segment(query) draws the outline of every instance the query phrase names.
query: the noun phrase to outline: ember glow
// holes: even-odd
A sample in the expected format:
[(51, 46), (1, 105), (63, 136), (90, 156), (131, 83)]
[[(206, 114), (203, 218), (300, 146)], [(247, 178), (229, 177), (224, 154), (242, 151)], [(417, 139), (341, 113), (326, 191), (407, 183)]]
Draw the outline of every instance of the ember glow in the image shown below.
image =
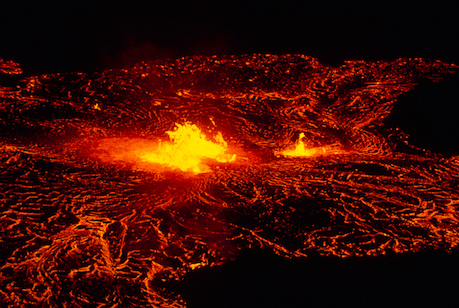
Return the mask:
[[(164, 282), (180, 280), (199, 268), (217, 266), (236, 258), (240, 250), (266, 248), (285, 258), (307, 258), (311, 252), (324, 256), (349, 257), (378, 256), (390, 253), (418, 252), (429, 249), (451, 251), (459, 246), (459, 156), (446, 157), (420, 149), (410, 144), (408, 136), (395, 127), (387, 127), (384, 123), (398, 97), (412, 89), (424, 78), (438, 83), (444, 75), (458, 72), (458, 65), (420, 59), (400, 59), (389, 62), (346, 61), (341, 67), (326, 66), (305, 55), (246, 55), (219, 57), (196, 57), (141, 63), (131, 68), (91, 74), (73, 73), (25, 77), (14, 86), (0, 86), (0, 214), (1, 253), (0, 264), (0, 302), (3, 306), (86, 307), (89, 303), (99, 307), (186, 307), (185, 300), (164, 287)], [(0, 74), (21, 74), (20, 65), (10, 61), (0, 61)]]

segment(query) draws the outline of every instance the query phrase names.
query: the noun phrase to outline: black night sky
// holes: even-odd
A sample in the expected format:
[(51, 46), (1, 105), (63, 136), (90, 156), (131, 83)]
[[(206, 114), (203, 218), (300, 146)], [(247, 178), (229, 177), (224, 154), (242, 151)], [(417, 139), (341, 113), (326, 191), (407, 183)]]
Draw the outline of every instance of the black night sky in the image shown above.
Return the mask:
[(236, 1), (181, 2), (177, 1), (150, 1), (149, 5), (142, 1), (76, 1), (72, 2), (44, 1), (13, 1), (2, 4), (0, 24), (2, 57), (20, 61), (27, 73), (75, 71), (90, 71), (125, 66), (144, 60), (195, 55), (263, 53), (298, 53), (310, 55), (327, 64), (340, 65), (343, 60), (389, 60), (401, 57), (427, 57), (449, 62), (458, 62), (457, 38), (459, 34), (457, 5), (440, 1), (401, 1), (397, 4), (356, 1), (338, 3), (334, 1)]
[[(345, 60), (392, 60), (402, 57), (421, 57), (459, 64), (459, 4), (454, 1), (405, 1), (397, 4), (380, 1), (260, 1), (241, 0), (196, 2), (162, 1), (102, 1), (17, 1), (4, 2), (0, 6), (0, 58), (19, 62), (25, 75), (72, 72), (91, 72), (114, 68), (128, 67), (140, 61), (196, 55), (269, 53), (274, 54), (305, 54), (316, 58), (323, 63), (338, 67)], [(266, 252), (243, 252), (237, 260), (219, 268), (204, 269), (189, 275), (185, 282), (172, 285), (184, 296), (190, 307), (377, 307), (431, 307), (445, 307), (455, 296), (459, 271), (458, 253), (431, 252), (349, 260), (311, 256), (308, 260), (286, 260)], [(409, 134), (411, 143), (446, 156), (459, 155), (459, 94), (459, 76), (446, 77), (439, 85), (427, 82), (400, 98), (386, 124), (399, 127)]]

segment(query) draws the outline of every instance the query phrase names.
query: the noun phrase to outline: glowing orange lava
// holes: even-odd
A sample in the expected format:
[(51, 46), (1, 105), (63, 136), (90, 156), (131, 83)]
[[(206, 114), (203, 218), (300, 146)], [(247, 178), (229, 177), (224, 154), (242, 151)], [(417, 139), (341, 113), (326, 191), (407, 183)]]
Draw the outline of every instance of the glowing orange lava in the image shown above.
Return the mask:
[(287, 149), (279, 153), (284, 156), (297, 157), (309, 157), (318, 155), (331, 154), (337, 154), (341, 153), (341, 151), (332, 146), (313, 147), (311, 148), (307, 147), (304, 141), (305, 137), (305, 133), (300, 133), (298, 142), (294, 149)]
[(11, 61), (0, 61), (0, 307), (151, 307), (186, 307), (186, 296), (175, 292), (187, 289), (168, 282), (184, 281), (194, 269), (218, 266), (236, 258), (239, 252), (251, 250), (268, 251), (287, 258), (325, 256), (345, 258), (365, 257), (365, 265), (373, 257), (396, 253), (414, 253), (431, 250), (457, 252), (459, 248), (459, 156), (446, 157), (412, 145), (407, 134), (385, 122), (399, 96), (413, 89), (425, 78), (440, 82), (441, 76), (459, 71), (459, 66), (436, 61), (417, 59), (372, 62), (347, 61), (339, 67), (326, 66), (306, 55), (245, 55), (239, 56), (190, 57), (141, 63), (130, 69), (109, 70), (99, 73), (60, 73), (26, 77), (13, 86), (15, 79), (2, 74), (20, 74), (19, 65)]
[(99, 154), (99, 158), (107, 162), (123, 162), (133, 164), (139, 169), (144, 170), (150, 170), (159, 165), (174, 169), (178, 169), (185, 172), (192, 172), (196, 174), (210, 171), (210, 168), (203, 161), (210, 159), (222, 163), (234, 162), (237, 154), (226, 154), (228, 146), (221, 133), (219, 132), (213, 137), (214, 141), (207, 140), (207, 138), (196, 125), (187, 122), (184, 124), (175, 124), (175, 130), (165, 132), (170, 138), (168, 142), (159, 141), (159, 143), (147, 139), (133, 138), (111, 138), (102, 140), (98, 146)]

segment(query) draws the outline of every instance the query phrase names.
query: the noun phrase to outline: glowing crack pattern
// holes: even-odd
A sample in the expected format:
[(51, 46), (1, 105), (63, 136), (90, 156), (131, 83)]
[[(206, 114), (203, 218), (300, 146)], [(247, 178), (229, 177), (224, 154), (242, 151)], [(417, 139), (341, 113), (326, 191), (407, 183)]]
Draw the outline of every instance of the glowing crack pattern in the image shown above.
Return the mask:
[[(324, 255), (349, 256), (378, 255), (388, 252), (420, 251), (429, 248), (450, 250), (459, 244), (458, 204), (459, 157), (444, 158), (409, 145), (403, 132), (382, 125), (397, 97), (413, 88), (422, 77), (438, 82), (444, 74), (457, 72), (457, 65), (419, 59), (401, 59), (391, 62), (350, 61), (337, 68), (326, 66), (309, 57), (300, 55), (251, 55), (222, 57), (198, 57), (143, 63), (132, 68), (91, 74), (75, 73), (26, 77), (15, 87), (0, 87), (0, 167), (1, 231), (0, 302), (5, 306), (83, 307), (89, 304), (100, 307), (186, 307), (179, 294), (174, 294), (164, 287), (164, 282), (183, 278), (185, 274), (197, 268), (218, 265), (236, 257), (241, 248), (270, 247), (275, 253), (288, 257), (306, 257), (312, 250)], [(232, 163), (206, 161), (207, 172), (197, 174), (169, 168), (149, 168), (136, 155), (113, 160), (114, 153), (138, 148), (140, 141), (156, 143), (165, 139), (176, 124), (193, 123), (209, 138), (221, 133), (230, 153), (238, 156)], [(0, 74), (22, 74), (19, 65), (10, 61), (0, 61)]]

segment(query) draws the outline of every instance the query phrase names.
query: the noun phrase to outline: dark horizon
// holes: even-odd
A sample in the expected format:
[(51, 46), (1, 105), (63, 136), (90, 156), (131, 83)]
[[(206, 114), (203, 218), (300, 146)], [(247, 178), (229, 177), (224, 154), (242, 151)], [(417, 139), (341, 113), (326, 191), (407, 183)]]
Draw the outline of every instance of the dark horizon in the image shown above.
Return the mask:
[(413, 58), (420, 57), (440, 60), (446, 62), (459, 63), (459, 51), (455, 38), (459, 36), (457, 4), (450, 4), (418, 2), (392, 4), (377, 4), (365, 2), (350, 4), (315, 1), (305, 3), (301, 1), (237, 1), (213, 3), (188, 3), (168, 2), (160, 5), (103, 1), (81, 1), (69, 3), (49, 2), (43, 4), (31, 1), (17, 1), (3, 4), (0, 22), (0, 58), (20, 62), (26, 74), (56, 73), (80, 71), (87, 72), (130, 66), (140, 61), (198, 55), (236, 55), (257, 53), (284, 54), (303, 54), (314, 57), (324, 64), (339, 66), (346, 60), (386, 61), (404, 57)]

